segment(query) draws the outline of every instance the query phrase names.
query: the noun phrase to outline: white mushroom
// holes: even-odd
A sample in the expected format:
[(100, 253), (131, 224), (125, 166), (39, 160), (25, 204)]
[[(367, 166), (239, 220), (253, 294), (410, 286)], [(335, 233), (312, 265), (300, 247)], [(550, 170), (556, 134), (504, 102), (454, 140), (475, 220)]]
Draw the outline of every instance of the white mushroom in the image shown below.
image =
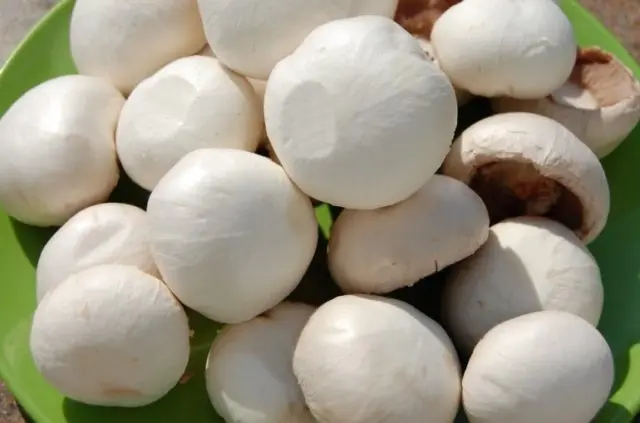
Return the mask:
[(161, 398), (175, 386), (184, 373), (190, 353), (188, 320), (184, 310), (162, 282), (132, 266), (102, 265), (76, 273), (46, 295), (36, 310), (30, 337), (31, 352), (37, 368), (47, 381), (65, 396), (92, 405), (134, 407), (147, 405)]
[(202, 148), (232, 148), (255, 152), (263, 130), (263, 117), (258, 98), (247, 80), (229, 70), (217, 60), (211, 57), (191, 56), (171, 63), (135, 88), (122, 109), (116, 136), (116, 144), (119, 158), (125, 171), (134, 182), (148, 190), (152, 190), (161, 178), (187, 153)]
[(165, 282), (185, 305), (214, 320), (226, 323), (239, 323), (250, 319), (278, 304), (297, 286), (314, 256), (318, 235), (314, 211), (310, 201), (289, 179), (282, 168), (267, 158), (241, 150), (221, 149), (202, 149), (188, 154), (163, 177), (150, 196), (147, 212), (150, 223), (152, 253)]
[(47, 292), (59, 285), (72, 274), (82, 270), (104, 264), (114, 264), (131, 265), (154, 276), (159, 276), (149, 248), (149, 237), (147, 219), (145, 211), (137, 207), (125, 204), (107, 203), (90, 207), (79, 212), (66, 222), (53, 236), (44, 247), (39, 258), (36, 273), (37, 298), (40, 302)]
[(586, 144), (601, 158), (609, 154), (628, 136), (640, 119), (640, 84), (631, 71), (612, 55), (595, 47), (580, 50), (573, 73), (567, 82), (548, 96), (532, 100), (520, 100), (506, 97), (494, 99), (493, 108), (498, 112), (522, 111), (535, 113), (550, 117), (564, 125)]
[(443, 298), (443, 307), (448, 329), (459, 347), (469, 352), (490, 329), (504, 321), (528, 313), (543, 310), (559, 310), (573, 313), (597, 327), (603, 306), (603, 290), (599, 268), (594, 258), (575, 235), (561, 224), (544, 218), (530, 217), (521, 217), (504, 221), (491, 227), (489, 238), (476, 254), (464, 261), (455, 265), (447, 281)]
[(517, 98), (539, 98), (547, 95), (561, 86), (569, 77), (575, 61), (577, 48), (571, 24), (560, 8), (553, 1), (530, 0), (465, 0), (445, 11), (435, 23), (430, 37), (442, 69), (451, 79), (455, 86), (469, 91), (473, 94), (487, 97), (506, 96)]
[(118, 182), (119, 172), (113, 136), (124, 99), (118, 91), (104, 80), (85, 76), (74, 75), (55, 78), (32, 88), (13, 104), (0, 120), (0, 204), (9, 215), (24, 223), (37, 226), (59, 226), (80, 210), (106, 200)]
[(311, 412), (318, 421), (329, 423), (396, 423), (451, 423), (457, 414), (460, 397), (460, 368), (456, 352), (445, 332), (438, 324), (406, 303), (381, 297), (347, 295), (331, 300), (320, 307), (311, 317), (301, 333), (294, 355), (293, 368)]
[(406, 200), (386, 208), (374, 210), (344, 210), (333, 225), (328, 251), (328, 263), (332, 276), (345, 293), (387, 293), (402, 287), (410, 286), (422, 279), (474, 253), (487, 239), (489, 228), (489, 215), (481, 199), (465, 184), (443, 175), (434, 175), (420, 190)]
[(206, 42), (196, 0), (138, 0), (116, 1), (92, 0), (76, 0), (70, 23), (70, 42), (72, 56), (80, 73), (107, 78), (123, 92), (128, 93), (140, 82), (173, 60), (196, 53), (204, 46)]
[(338, 19), (361, 15), (381, 15), (391, 18), (396, 10), (397, 0), (278, 0), (274, 1), (254, 0), (198, 0), (207, 39), (215, 55), (229, 67), (244, 75), (266, 81), (276, 63), (294, 51), (307, 35), (320, 25)]
[(454, 91), (447, 77), (429, 61), (412, 36), (390, 19), (376, 16), (362, 16), (328, 23), (315, 29), (292, 55), (278, 63), (268, 81), (265, 99), (265, 117), (268, 136), (284, 168), (297, 185), (311, 197), (334, 205), (352, 209), (373, 209), (391, 205), (404, 200), (414, 193), (435, 173), (449, 149), (456, 125), (457, 107)]
[(470, 423), (583, 423), (591, 421), (607, 399), (613, 382), (614, 365), (611, 351), (605, 340), (595, 328), (581, 318), (565, 312), (555, 311), (542, 311), (521, 316), (503, 323), (491, 330), (476, 347), (466, 369), (463, 379), (463, 406)]
[(598, 159), (591, 150), (568, 130), (550, 118), (528, 113), (505, 113), (486, 118), (466, 129), (455, 141), (442, 167), (443, 173), (469, 184), (484, 200), (493, 223), (509, 217), (524, 215), (535, 215), (546, 216), (561, 222), (572, 230), (586, 243), (591, 242), (604, 228), (609, 212), (610, 193), (605, 173)]
[(264, 314), (244, 323), (226, 326), (217, 336), (211, 348), (206, 365), (206, 384), (209, 397), (218, 414), (228, 423), (311, 423), (315, 422), (307, 406), (297, 381), (293, 373), (292, 362), (294, 351), (300, 333), (315, 309), (305, 304), (285, 302)]

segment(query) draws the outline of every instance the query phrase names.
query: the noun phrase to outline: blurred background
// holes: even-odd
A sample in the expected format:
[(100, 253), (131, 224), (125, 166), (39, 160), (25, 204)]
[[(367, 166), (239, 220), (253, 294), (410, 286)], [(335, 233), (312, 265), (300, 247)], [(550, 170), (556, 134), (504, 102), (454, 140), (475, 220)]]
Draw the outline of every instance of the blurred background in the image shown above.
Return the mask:
[[(58, 0), (0, 0), (0, 67), (11, 52), (34, 24), (55, 4)], [(594, 13), (622, 42), (636, 59), (640, 62), (640, 0), (579, 0), (586, 7)], [(0, 379), (0, 423), (25, 423), (13, 399)]]

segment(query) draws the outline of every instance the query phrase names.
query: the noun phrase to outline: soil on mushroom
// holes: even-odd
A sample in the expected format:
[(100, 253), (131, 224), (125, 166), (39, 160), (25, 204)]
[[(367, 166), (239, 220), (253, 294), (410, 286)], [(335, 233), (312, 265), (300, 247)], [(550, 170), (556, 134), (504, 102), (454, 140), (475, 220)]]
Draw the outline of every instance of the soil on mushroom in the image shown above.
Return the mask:
[(438, 18), (448, 9), (463, 0), (400, 0), (395, 15), (394, 20), (402, 26), (407, 31), (413, 35), (415, 35), (430, 39), (432, 28)]
[(479, 167), (469, 185), (485, 201), (492, 225), (508, 218), (523, 216), (544, 216), (562, 223), (570, 229), (576, 231), (583, 226), (583, 211), (581, 203), (577, 196), (564, 186), (555, 180), (542, 176), (532, 164), (510, 161), (501, 161), (487, 164)]

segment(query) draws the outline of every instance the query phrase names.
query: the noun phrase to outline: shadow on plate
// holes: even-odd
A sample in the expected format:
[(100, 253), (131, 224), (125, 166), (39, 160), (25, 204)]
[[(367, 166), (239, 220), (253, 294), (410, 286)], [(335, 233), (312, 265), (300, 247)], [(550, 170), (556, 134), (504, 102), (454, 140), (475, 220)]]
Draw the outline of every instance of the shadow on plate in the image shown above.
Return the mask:
[(36, 266), (41, 252), (44, 246), (53, 235), (58, 228), (44, 228), (27, 225), (12, 218), (9, 218), (16, 238), (22, 250), (29, 261), (34, 267)]

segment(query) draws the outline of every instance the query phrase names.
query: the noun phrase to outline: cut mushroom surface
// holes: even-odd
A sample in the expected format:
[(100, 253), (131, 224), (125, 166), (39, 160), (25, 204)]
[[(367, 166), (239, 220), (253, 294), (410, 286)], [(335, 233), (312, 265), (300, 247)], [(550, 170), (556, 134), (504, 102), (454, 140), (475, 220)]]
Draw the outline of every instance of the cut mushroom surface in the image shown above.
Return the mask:
[(453, 266), (446, 283), (443, 298), (443, 308), (448, 328), (457, 345), (469, 353), (477, 343), (490, 329), (506, 320), (528, 313), (544, 310), (558, 310), (573, 313), (597, 327), (602, 310), (604, 294), (598, 265), (587, 249), (571, 231), (559, 223), (545, 218), (533, 217), (521, 217), (504, 221), (491, 227), (487, 242), (471, 257)]
[(412, 285), (421, 279), (473, 254), (487, 239), (489, 224), (488, 213), (481, 199), (466, 185), (452, 178), (435, 174), (421, 189), (407, 200), (386, 208), (374, 210), (344, 210), (333, 225), (328, 251), (329, 268), (334, 279), (346, 293), (387, 293), (399, 288)]
[(564, 224), (586, 243), (591, 242), (604, 228), (610, 208), (610, 193), (605, 173), (598, 159), (592, 151), (565, 127), (550, 118), (530, 113), (515, 112), (495, 115), (478, 122), (467, 129), (456, 139), (442, 167), (443, 173), (469, 184), (480, 196), (487, 206), (493, 224), (507, 218), (525, 215), (546, 216)]
[(502, 113), (512, 111), (531, 112), (550, 117), (564, 125), (586, 144), (601, 158), (612, 152), (634, 128), (640, 119), (640, 84), (631, 71), (613, 55), (604, 51), (597, 47), (581, 48), (572, 73), (565, 84), (544, 98), (529, 100), (520, 100), (506, 97), (494, 99), (492, 104), (495, 111)]
[(429, 40), (431, 36), (431, 32), (436, 21), (445, 11), (462, 0), (399, 0), (394, 19), (397, 22), (411, 34)]
[(547, 95), (560, 87), (570, 75), (575, 61), (577, 48), (571, 23), (559, 7), (551, 1), (531, 0), (464, 0), (446, 10), (435, 22), (430, 39), (434, 46), (441, 68), (451, 79), (455, 86), (469, 91), (473, 94), (487, 97), (508, 96), (516, 98), (539, 98)]

